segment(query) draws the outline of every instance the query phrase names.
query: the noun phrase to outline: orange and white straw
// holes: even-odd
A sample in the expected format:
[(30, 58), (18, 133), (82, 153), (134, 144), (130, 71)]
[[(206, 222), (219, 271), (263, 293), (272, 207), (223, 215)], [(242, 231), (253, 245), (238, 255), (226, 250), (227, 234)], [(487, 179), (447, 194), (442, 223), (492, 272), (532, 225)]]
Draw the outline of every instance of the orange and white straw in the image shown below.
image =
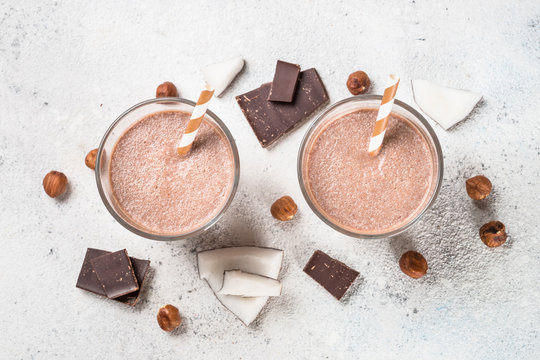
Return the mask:
[(381, 104), (379, 108), (374, 130), (370, 139), (368, 150), (370, 156), (377, 156), (381, 149), (387, 126), (389, 116), (391, 112), (398, 86), (400, 78), (394, 75), (390, 75), (390, 82), (389, 87), (385, 88)]
[(177, 149), (178, 154), (182, 156), (186, 155), (190, 150), (194, 141), (200, 126), (207, 110), (210, 101), (214, 93), (214, 89), (207, 84), (205, 84), (205, 89), (201, 93), (194, 109), (181, 138), (180, 143)]

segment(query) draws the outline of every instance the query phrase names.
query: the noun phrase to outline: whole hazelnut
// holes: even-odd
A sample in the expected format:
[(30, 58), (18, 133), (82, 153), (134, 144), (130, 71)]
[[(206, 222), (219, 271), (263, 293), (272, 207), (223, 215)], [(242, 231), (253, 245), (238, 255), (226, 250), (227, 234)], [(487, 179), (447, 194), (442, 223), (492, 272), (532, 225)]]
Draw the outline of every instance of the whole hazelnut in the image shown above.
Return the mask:
[(273, 217), (281, 221), (286, 221), (290, 220), (294, 217), (297, 212), (298, 208), (296, 204), (293, 199), (289, 196), (283, 196), (274, 202), (271, 207), (271, 213)]
[(171, 82), (167, 81), (159, 85), (156, 90), (156, 98), (167, 97), (177, 97), (180, 95), (179, 94), (175, 85)]
[(485, 224), (480, 228), (479, 232), (481, 240), (489, 247), (497, 247), (502, 245), (506, 242), (507, 238), (506, 232), (505, 230), (505, 226), (502, 222), (498, 221), (492, 221)]
[(492, 189), (492, 184), (490, 180), (486, 177), (482, 175), (479, 175), (466, 180), (466, 190), (469, 196), (470, 197), (475, 200), (481, 200), (487, 197), (490, 193)]
[(428, 265), (426, 259), (419, 253), (415, 251), (408, 251), (402, 255), (399, 261), (400, 268), (405, 274), (415, 279), (417, 279), (425, 275), (428, 269)]
[(85, 162), (86, 166), (90, 168), (91, 169), (95, 169), (95, 166), (98, 149), (93, 149), (86, 155)]
[(158, 312), (157, 316), (157, 320), (159, 325), (164, 331), (171, 332), (181, 325), (181, 319), (179, 311), (175, 306), (168, 304), (161, 307)]
[(43, 187), (45, 191), (50, 197), (54, 198), (64, 193), (66, 189), (68, 180), (66, 176), (62, 173), (57, 171), (51, 171), (44, 177), (43, 182)]
[(361, 71), (357, 71), (350, 74), (347, 81), (347, 87), (352, 95), (357, 95), (366, 93), (369, 89), (371, 84), (370, 80), (368, 76), (365, 72)]

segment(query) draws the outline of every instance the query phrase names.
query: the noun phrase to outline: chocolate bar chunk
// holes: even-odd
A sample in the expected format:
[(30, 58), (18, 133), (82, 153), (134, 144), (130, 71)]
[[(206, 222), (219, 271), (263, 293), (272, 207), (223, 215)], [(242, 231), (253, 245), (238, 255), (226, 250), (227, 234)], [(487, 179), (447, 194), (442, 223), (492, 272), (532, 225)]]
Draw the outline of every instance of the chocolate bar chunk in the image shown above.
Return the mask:
[(306, 273), (327, 290), (332, 295), (339, 300), (341, 299), (351, 285), (352, 285), (359, 274), (356, 270), (350, 268), (341, 262), (336, 260), (319, 250), (316, 250), (303, 270)]
[(242, 95), (237, 96), (236, 99), (244, 115), (251, 126), (260, 143), (263, 147), (267, 147), (273, 143), (286, 133), (292, 130), (296, 125), (309, 116), (318, 108), (329, 100), (327, 93), (321, 80), (316, 70), (313, 68), (301, 72), (297, 91), (294, 100), (289, 103), (267, 101), (271, 84), (265, 84), (258, 88)]
[(97, 277), (102, 286), (107, 297), (113, 299), (130, 293), (139, 290), (139, 286), (133, 270), (131, 262), (125, 249), (116, 252), (102, 255), (90, 260), (90, 262)]
[(77, 287), (94, 293), (99, 295), (106, 296), (102, 286), (97, 277), (90, 262), (91, 259), (110, 253), (107, 251), (96, 249), (88, 248), (86, 253), (76, 286)]
[(299, 65), (277, 60), (276, 69), (269, 93), (268, 99), (269, 101), (288, 102), (294, 101), (293, 100), (298, 81), (300, 71), (300, 67)]
[[(105, 292), (94, 271), (90, 260), (99, 256), (111, 253), (108, 251), (91, 248), (88, 248), (86, 253), (76, 286), (81, 289), (92, 292), (99, 295), (106, 296)], [(141, 289), (150, 267), (150, 261), (130, 257), (135, 275), (140, 288)], [(114, 299), (114, 300), (122, 302), (132, 306), (136, 305), (140, 293), (140, 289), (139, 290)]]
[(125, 303), (132, 306), (135, 306), (139, 299), (140, 292), (142, 288), (143, 283), (150, 267), (150, 260), (143, 260), (130, 257), (130, 258), (137, 281), (139, 285), (139, 290), (136, 291), (114, 299), (115, 300)]

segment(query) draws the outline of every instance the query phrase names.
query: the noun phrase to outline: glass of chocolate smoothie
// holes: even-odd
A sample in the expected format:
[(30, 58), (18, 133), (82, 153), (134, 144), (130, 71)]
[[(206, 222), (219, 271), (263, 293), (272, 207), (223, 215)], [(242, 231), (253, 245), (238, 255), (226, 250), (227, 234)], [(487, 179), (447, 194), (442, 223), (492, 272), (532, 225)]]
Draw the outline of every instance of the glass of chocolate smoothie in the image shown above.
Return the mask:
[(439, 142), (433, 130), (424, 117), (411, 107), (401, 101), (395, 100), (381, 151), (375, 158), (368, 155), (368, 146), (382, 97), (374, 95), (347, 98), (333, 105), (312, 124), (302, 141), (298, 161), (298, 176), (303, 195), (311, 208), (326, 224), (347, 235), (359, 238), (385, 238), (401, 233), (421, 218), (434, 202), (441, 186), (443, 175), (443, 158)]
[(239, 155), (232, 135), (220, 119), (212, 111), (207, 111), (189, 155), (182, 157), (177, 154), (177, 146), (196, 103), (178, 98), (159, 98), (142, 102), (129, 109), (117, 118), (104, 135), (98, 150), (95, 173), (99, 192), (104, 204), (115, 219), (129, 230), (143, 237), (159, 240), (179, 240), (200, 234), (218, 221), (233, 200), (239, 182)]

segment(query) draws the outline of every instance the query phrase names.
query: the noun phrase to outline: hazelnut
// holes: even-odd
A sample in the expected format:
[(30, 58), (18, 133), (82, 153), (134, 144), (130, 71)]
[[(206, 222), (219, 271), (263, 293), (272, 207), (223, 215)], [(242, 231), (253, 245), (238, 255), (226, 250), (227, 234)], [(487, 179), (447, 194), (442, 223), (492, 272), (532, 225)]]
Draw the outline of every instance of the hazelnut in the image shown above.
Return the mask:
[(415, 279), (417, 279), (425, 275), (428, 269), (428, 265), (426, 259), (419, 253), (415, 251), (408, 251), (401, 256), (399, 263), (401, 270), (407, 275)]
[(85, 162), (86, 166), (90, 168), (91, 169), (95, 169), (95, 166), (98, 149), (93, 149), (86, 155)]
[(161, 307), (158, 312), (157, 316), (157, 320), (159, 325), (164, 331), (171, 332), (181, 325), (181, 319), (179, 311), (175, 306), (168, 304)]
[(66, 176), (62, 173), (57, 171), (51, 171), (44, 177), (43, 182), (43, 187), (45, 191), (50, 197), (54, 198), (60, 195), (65, 192), (67, 185), (68, 180)]
[(365, 72), (361, 71), (357, 71), (350, 74), (347, 81), (347, 87), (352, 95), (357, 95), (366, 93), (369, 89), (371, 84), (370, 80), (368, 76)]
[(479, 232), (481, 240), (489, 247), (496, 247), (500, 246), (506, 242), (507, 237), (505, 229), (505, 225), (499, 221), (492, 221), (485, 224), (480, 228)]
[(294, 217), (297, 212), (298, 208), (296, 204), (293, 199), (289, 196), (283, 196), (274, 202), (271, 207), (271, 213), (273, 217), (281, 221), (286, 221), (290, 220)]
[(489, 179), (481, 175), (479, 175), (466, 180), (466, 190), (468, 194), (472, 199), (477, 200), (481, 200), (487, 197), (490, 193), (492, 189), (492, 184)]
[(177, 97), (180, 95), (179, 94), (175, 85), (171, 82), (167, 81), (159, 85), (156, 90), (156, 98), (167, 97)]

